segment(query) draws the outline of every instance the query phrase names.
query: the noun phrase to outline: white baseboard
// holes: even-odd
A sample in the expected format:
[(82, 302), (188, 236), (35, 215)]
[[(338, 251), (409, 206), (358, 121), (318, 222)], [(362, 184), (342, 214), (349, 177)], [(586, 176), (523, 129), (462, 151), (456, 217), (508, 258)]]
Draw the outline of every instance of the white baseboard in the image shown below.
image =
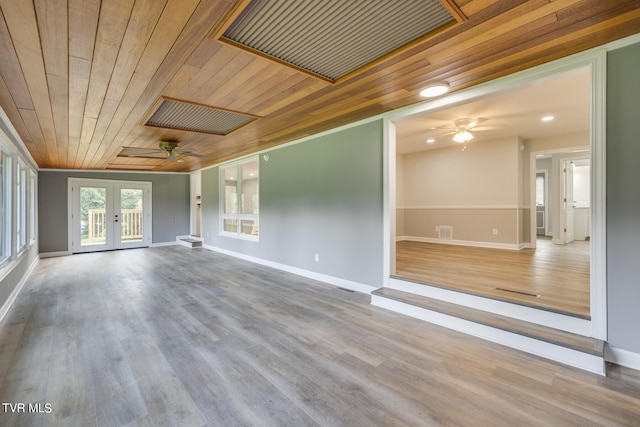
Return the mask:
[(378, 296), (372, 295), (371, 304), (386, 309), (467, 334), (529, 353), (600, 375), (605, 375), (605, 364), (603, 358), (544, 341), (532, 338), (489, 326), (480, 324), (449, 315)]
[(519, 250), (524, 248), (526, 244), (521, 244), (513, 243), (515, 244), (490, 242), (472, 241), (449, 239), (443, 239), (426, 237), (410, 236), (399, 236), (395, 239), (398, 241), (408, 241), (432, 243), (453, 245), (498, 249)]
[(629, 368), (640, 371), (640, 354), (636, 353), (626, 350), (613, 347), (607, 344), (605, 348), (605, 360), (612, 363)]
[(0, 309), (0, 323), (1, 323), (9, 311), (14, 302), (26, 283), (29, 277), (33, 271), (39, 261), (39, 257), (37, 255), (19, 282)]
[(161, 242), (153, 243), (149, 246), (152, 247), (156, 247), (169, 246), (178, 245), (180, 244), (176, 241), (171, 241), (167, 242)]
[(41, 258), (45, 258), (56, 257), (72, 255), (70, 251), (59, 251), (57, 252), (50, 252), (40, 253), (39, 256)]
[(280, 270), (336, 286), (342, 288), (362, 293), (369, 294), (381, 286), (376, 287), (348, 280), (311, 271), (259, 258), (205, 244), (204, 243), (203, 248), (228, 255), (251, 262)]

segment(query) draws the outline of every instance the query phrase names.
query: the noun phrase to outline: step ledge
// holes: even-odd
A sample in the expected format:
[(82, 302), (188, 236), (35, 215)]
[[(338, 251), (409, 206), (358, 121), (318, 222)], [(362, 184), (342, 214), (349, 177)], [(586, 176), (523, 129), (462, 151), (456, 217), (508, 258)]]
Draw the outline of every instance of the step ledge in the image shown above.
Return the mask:
[(181, 245), (186, 247), (193, 248), (201, 248), (203, 245), (203, 239), (200, 238), (195, 236), (177, 236), (176, 238), (176, 242)]
[(548, 312), (583, 320), (589, 321), (591, 320), (590, 316), (586, 316), (566, 311), (543, 307), (533, 304), (492, 295), (488, 295), (463, 289), (459, 289), (437, 284), (425, 282), (399, 276), (391, 275), (391, 279), (397, 282), (404, 282), (416, 284), (421, 286), (425, 286), (459, 293), (481, 298), (489, 299), (510, 304), (539, 310), (541, 309)]
[[(591, 372), (600, 375), (605, 375), (604, 343), (596, 344), (602, 347), (602, 351), (596, 351), (586, 348), (577, 349), (563, 344), (529, 334), (522, 334), (509, 329), (466, 319), (455, 315), (417, 305), (413, 302), (402, 301), (384, 294), (384, 289), (372, 292), (371, 305), (390, 310), (441, 326), (532, 354), (570, 366)], [(477, 311), (473, 309), (465, 309)]]
[(590, 336), (592, 328), (591, 321), (536, 308), (507, 302), (431, 285), (392, 277), (388, 285), (383, 289), (392, 289), (410, 294), (446, 302), (453, 304), (496, 314), (544, 326), (561, 330), (583, 336)]

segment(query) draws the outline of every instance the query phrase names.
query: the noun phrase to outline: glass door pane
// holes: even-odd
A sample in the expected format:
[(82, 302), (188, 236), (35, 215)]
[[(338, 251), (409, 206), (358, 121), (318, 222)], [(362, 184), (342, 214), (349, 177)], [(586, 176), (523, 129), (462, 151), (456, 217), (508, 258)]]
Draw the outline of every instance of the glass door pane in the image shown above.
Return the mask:
[(79, 223), (80, 231), (80, 246), (103, 245), (107, 243), (107, 201), (107, 187), (80, 187), (80, 219)]
[(138, 188), (120, 188), (120, 237), (121, 243), (143, 242), (143, 190)]
[(151, 217), (152, 208), (151, 201), (151, 183), (145, 182), (116, 181), (110, 180), (88, 180), (80, 178), (69, 178), (69, 195), (72, 202), (70, 224), (70, 240), (72, 253), (86, 252), (149, 246), (151, 242), (151, 232), (152, 228)]

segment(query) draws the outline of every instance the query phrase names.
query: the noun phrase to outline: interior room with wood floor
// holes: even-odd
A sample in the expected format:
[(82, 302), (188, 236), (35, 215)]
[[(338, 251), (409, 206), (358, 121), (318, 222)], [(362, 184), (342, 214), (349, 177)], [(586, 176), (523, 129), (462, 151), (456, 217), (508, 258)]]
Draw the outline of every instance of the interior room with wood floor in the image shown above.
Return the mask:
[[(396, 191), (397, 217), (396, 276), (588, 318), (590, 314), (590, 187), (591, 179), (589, 153), (591, 122), (590, 102), (591, 78), (589, 68), (581, 67), (525, 84), (514, 89), (497, 91), (477, 100), (398, 120), (396, 128)], [(462, 125), (472, 137), (467, 141), (452, 141), (450, 136), (459, 133)], [(521, 151), (521, 158), (513, 156), (514, 148)], [(513, 185), (524, 174), (524, 178), (515, 190)]]
[(640, 109), (640, 4), (626, 0), (357, 0), (353, 1), (203, 0), (0, 0), (0, 426), (369, 426), (572, 425), (635, 426), (640, 418), (640, 285), (640, 248), (637, 113)]

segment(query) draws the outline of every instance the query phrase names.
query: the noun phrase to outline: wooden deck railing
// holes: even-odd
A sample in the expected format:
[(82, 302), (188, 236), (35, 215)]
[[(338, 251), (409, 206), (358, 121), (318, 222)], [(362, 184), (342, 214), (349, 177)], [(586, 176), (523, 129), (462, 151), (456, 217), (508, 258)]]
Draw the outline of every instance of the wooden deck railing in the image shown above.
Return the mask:
[[(142, 240), (143, 224), (142, 209), (122, 209), (119, 221), (120, 225), (120, 235), (123, 242)], [(93, 243), (104, 242), (106, 235), (106, 213), (104, 209), (90, 209), (88, 212), (88, 232), (87, 243)]]

